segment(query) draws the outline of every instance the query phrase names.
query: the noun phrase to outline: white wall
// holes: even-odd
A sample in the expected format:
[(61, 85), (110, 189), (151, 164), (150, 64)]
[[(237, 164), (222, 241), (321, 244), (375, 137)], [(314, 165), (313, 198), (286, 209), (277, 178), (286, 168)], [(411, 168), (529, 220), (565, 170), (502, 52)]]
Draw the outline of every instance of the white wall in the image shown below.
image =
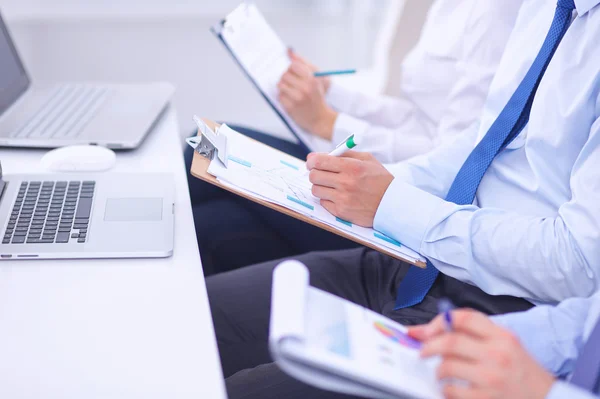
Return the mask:
[[(242, 123), (286, 136), (286, 129), (242, 75), (219, 43), (209, 32), (209, 28), (237, 4), (238, 0), (0, 0), (0, 7), (13, 33), (14, 38), (32, 76), (38, 81), (74, 80), (131, 81), (164, 80), (174, 83), (178, 88), (174, 101), (184, 133), (192, 130), (191, 117), (194, 113), (214, 119)], [(382, 16), (380, 11), (388, 0), (373, 0), (370, 6), (365, 6), (365, 0), (258, 0), (258, 4), (284, 40), (323, 68), (370, 67), (373, 61), (374, 42)]]

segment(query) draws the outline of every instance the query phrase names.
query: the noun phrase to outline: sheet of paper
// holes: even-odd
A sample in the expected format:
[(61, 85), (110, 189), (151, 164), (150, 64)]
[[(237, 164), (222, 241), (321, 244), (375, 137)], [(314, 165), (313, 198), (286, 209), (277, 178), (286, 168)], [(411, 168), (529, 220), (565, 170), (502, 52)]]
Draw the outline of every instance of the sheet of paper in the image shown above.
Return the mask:
[(304, 312), (306, 318), (304, 346), (307, 356), (318, 359), (348, 374), (356, 373), (369, 381), (380, 381), (380, 385), (399, 394), (408, 392), (411, 397), (434, 398), (442, 398), (440, 386), (436, 379), (436, 370), (440, 359), (424, 360), (420, 357), (421, 344), (408, 336), (405, 327), (389, 319), (367, 309), (310, 286), (308, 290), (306, 308)]
[(319, 200), (313, 196), (311, 190), (312, 186), (308, 178), (306, 167), (304, 162), (286, 154), (282, 153), (242, 135), (223, 125), (219, 130), (219, 134), (227, 134), (229, 157), (227, 169), (219, 160), (211, 162), (208, 172), (225, 184), (264, 200), (289, 208), (311, 218), (327, 224), (335, 228), (346, 232), (379, 248), (384, 248), (409, 261), (419, 261), (426, 262), (424, 258), (414, 251), (391, 238), (380, 233), (371, 228), (365, 228), (335, 217), (320, 205)]
[(310, 276), (307, 267), (299, 262), (283, 262), (273, 272), (273, 285), (271, 323), (269, 342), (272, 354), (281, 369), (300, 380), (324, 389), (366, 397), (389, 398), (408, 397), (434, 399), (441, 399), (441, 388), (436, 378), (436, 370), (440, 362), (439, 358), (423, 360), (420, 355), (422, 344), (408, 336), (406, 327), (368, 309), (309, 285)]
[(278, 93), (277, 84), (291, 63), (287, 53), (287, 47), (271, 27), (255, 5), (251, 3), (243, 3), (234, 10), (227, 18), (226, 24), (222, 31), (221, 36), (241, 65), (254, 81), (257, 86), (292, 129), (292, 133), (313, 151), (327, 152), (333, 148), (333, 144), (328, 141), (323, 140), (301, 129), (288, 115), (278, 100)]

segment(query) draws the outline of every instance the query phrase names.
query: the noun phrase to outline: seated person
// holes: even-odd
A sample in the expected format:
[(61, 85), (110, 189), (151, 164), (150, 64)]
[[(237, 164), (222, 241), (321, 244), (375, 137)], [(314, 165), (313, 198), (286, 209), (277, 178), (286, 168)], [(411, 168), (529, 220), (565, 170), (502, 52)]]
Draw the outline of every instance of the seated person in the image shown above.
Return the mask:
[[(427, 269), (419, 269), (365, 248), (306, 254), (296, 258), (309, 268), (311, 285), (361, 305), (407, 326), (427, 323), (437, 315), (437, 298), (446, 297), (459, 306), (492, 315), (527, 310), (536, 305), (555, 304), (571, 297), (587, 297), (600, 290), (600, 252), (598, 248), (600, 225), (600, 60), (600, 0), (527, 0), (524, 4), (486, 100), (479, 126), (426, 154), (386, 168), (369, 154), (351, 153), (342, 158), (313, 153), (308, 160), (314, 193), (334, 215), (361, 226), (371, 226), (420, 253), (428, 259)], [(267, 346), (272, 271), (279, 261), (272, 261), (207, 278), (207, 289), (229, 398), (332, 398), (331, 394), (302, 384), (284, 375), (271, 360)]]
[[(442, 356), (442, 363), (438, 371), (438, 378), (447, 382), (444, 389), (444, 396), (449, 399), (488, 398), (533, 399), (600, 399), (600, 292), (589, 298), (574, 298), (564, 301), (558, 307), (540, 306), (529, 311), (490, 318), (470, 310), (459, 310), (452, 313), (452, 332), (446, 332), (443, 317), (438, 317), (428, 325), (416, 327), (409, 330), (409, 334), (425, 343), (422, 353), (424, 357)], [(560, 381), (554, 376), (569, 377), (567, 381)], [(459, 385), (451, 384), (452, 380), (463, 380)]]
[[(403, 77), (399, 98), (369, 96), (346, 89), (326, 78), (316, 78), (312, 75), (315, 68), (294, 53), (290, 53), (292, 65), (279, 84), (281, 101), (293, 119), (308, 131), (332, 141), (332, 148), (353, 132), (365, 138), (360, 147), (361, 151), (373, 153), (381, 162), (400, 161), (430, 151), (443, 141), (450, 140), (478, 120), (491, 82), (523, 0), (437, 0), (431, 9), (420, 40), (401, 67)], [(219, 189), (189, 176), (189, 181), (198, 241), (206, 275), (241, 267), (245, 265), (318, 250), (355, 248), (357, 244)], [(237, 131), (304, 160), (308, 154), (306, 147), (237, 126)], [(189, 170), (193, 153), (188, 147), (186, 154), (186, 163)]]

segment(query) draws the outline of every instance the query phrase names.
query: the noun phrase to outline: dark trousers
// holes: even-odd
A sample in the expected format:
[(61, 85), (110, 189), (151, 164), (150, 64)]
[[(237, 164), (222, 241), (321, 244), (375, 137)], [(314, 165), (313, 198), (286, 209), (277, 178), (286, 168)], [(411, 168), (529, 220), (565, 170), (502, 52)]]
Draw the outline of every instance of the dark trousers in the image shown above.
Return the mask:
[[(186, 167), (188, 171), (188, 181), (198, 242), (202, 259), (205, 275), (210, 275), (265, 261), (317, 251), (354, 248), (358, 245), (350, 241), (230, 193), (193, 177), (189, 173), (194, 151), (189, 147), (185, 153)], [(305, 159), (308, 153), (299, 145), (261, 133), (240, 127), (231, 127), (237, 131), (300, 159)]]
[[(306, 385), (287, 376), (272, 362), (267, 345), (270, 310), (272, 271), (281, 261), (272, 261), (207, 278), (207, 288), (229, 399), (247, 398), (252, 399), (348, 398), (346, 396), (329, 393)], [(310, 271), (311, 285), (370, 309), (405, 325), (415, 325), (428, 322), (437, 315), (437, 300), (442, 297), (450, 298), (457, 306), (472, 308), (488, 314), (499, 314), (527, 310), (533, 306), (523, 299), (503, 296), (490, 296), (476, 287), (465, 284), (441, 274), (423, 303), (410, 308), (394, 312), (394, 305), (398, 287), (410, 266), (374, 251), (361, 248), (358, 249), (307, 254), (296, 258), (305, 264)]]

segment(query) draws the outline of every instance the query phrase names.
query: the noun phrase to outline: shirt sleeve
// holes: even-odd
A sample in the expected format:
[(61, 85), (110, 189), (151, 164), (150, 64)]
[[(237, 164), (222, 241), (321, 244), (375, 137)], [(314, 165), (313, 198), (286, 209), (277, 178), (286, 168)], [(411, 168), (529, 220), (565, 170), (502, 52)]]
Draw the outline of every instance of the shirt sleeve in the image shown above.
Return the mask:
[(493, 322), (510, 330), (518, 337), (525, 348), (542, 366), (555, 375), (566, 376), (573, 371), (574, 364), (584, 346), (584, 333), (590, 309), (593, 304), (600, 302), (600, 293), (590, 298), (571, 298), (554, 307), (550, 306), (538, 306), (526, 312), (515, 313), (492, 317)]
[(431, 132), (435, 127), (431, 126), (424, 126), (427, 122), (420, 116), (417, 108), (407, 100), (400, 98), (393, 98), (385, 96), (372, 96), (352, 91), (334, 83), (331, 87), (328, 96), (329, 103), (339, 112), (334, 128), (332, 139), (332, 145), (343, 141), (348, 135), (353, 134), (360, 138), (360, 151), (370, 153), (383, 163), (389, 163), (410, 158), (410, 157), (430, 151), (433, 147)]
[(546, 399), (599, 399), (600, 397), (566, 382), (561, 381), (557, 381), (553, 386)]
[[(571, 201), (560, 206), (555, 217), (537, 217), (498, 208), (480, 208), (473, 205), (461, 206), (442, 200), (440, 193), (448, 188), (448, 175), (456, 175), (456, 167), (444, 173), (438, 164), (423, 171), (430, 179), (420, 187), (410, 184), (418, 181), (418, 177), (411, 177), (407, 164), (399, 168), (399, 178), (394, 180), (383, 197), (374, 220), (375, 228), (419, 252), (430, 260), (437, 269), (447, 275), (475, 285), (491, 295), (510, 295), (529, 299), (538, 303), (555, 303), (573, 296), (590, 295), (599, 288), (595, 276), (600, 273), (600, 252), (597, 248), (598, 232), (600, 228), (600, 216), (598, 209), (600, 194), (596, 182), (600, 181), (600, 119), (593, 124), (588, 141), (584, 146), (571, 172)], [(436, 172), (441, 172), (441, 183), (432, 183)], [(460, 158), (456, 150), (453, 159)]]

